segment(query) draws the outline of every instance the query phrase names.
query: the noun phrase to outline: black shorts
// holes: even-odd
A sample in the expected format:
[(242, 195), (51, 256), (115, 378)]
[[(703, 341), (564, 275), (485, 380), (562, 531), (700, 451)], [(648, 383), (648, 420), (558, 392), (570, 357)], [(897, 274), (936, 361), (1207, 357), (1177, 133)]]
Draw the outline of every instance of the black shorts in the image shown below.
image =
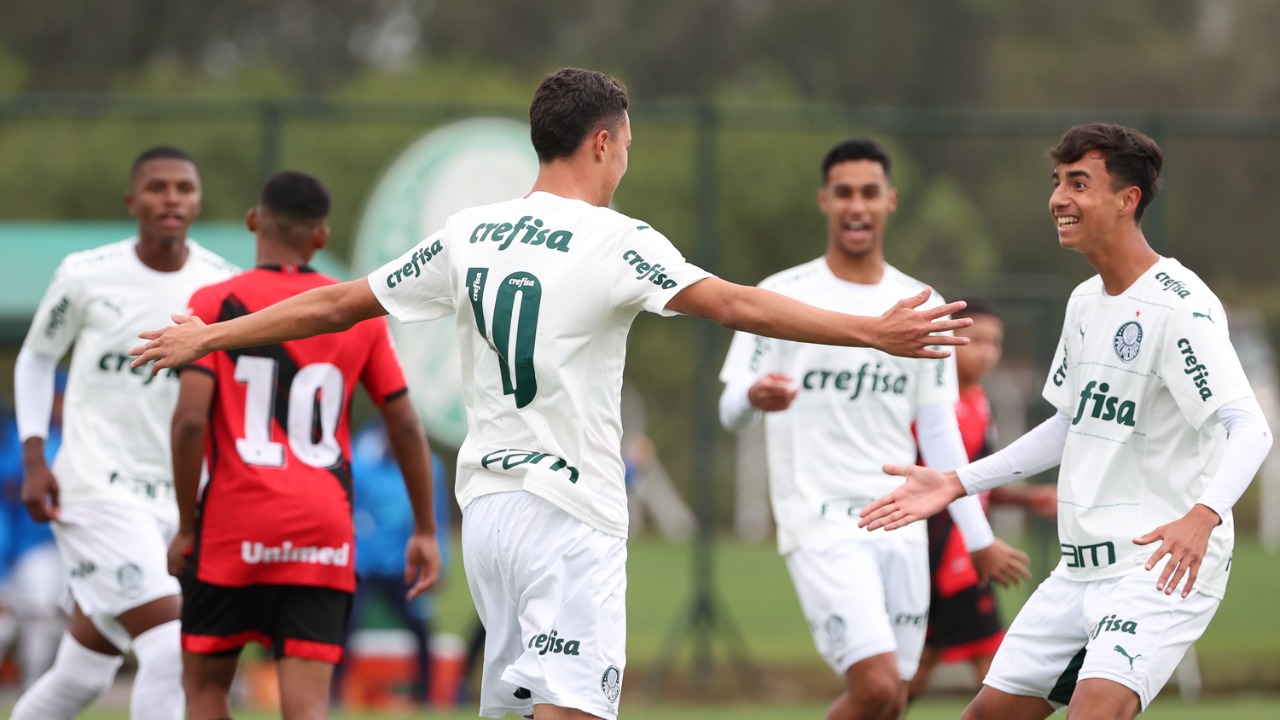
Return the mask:
[(233, 587), (210, 584), (189, 575), (183, 578), (182, 646), (185, 651), (205, 655), (236, 655), (247, 643), (256, 641), (271, 650), (276, 659), (288, 656), (337, 664), (343, 657), (343, 642), (351, 611), (352, 593), (329, 588), (294, 585), (256, 585)]
[(992, 653), (1003, 637), (1003, 626), (991, 584), (977, 582), (962, 541), (948, 513), (944, 512), (928, 518), (931, 580), (931, 595), (926, 644), (939, 650), (943, 661), (959, 661), (975, 655)]

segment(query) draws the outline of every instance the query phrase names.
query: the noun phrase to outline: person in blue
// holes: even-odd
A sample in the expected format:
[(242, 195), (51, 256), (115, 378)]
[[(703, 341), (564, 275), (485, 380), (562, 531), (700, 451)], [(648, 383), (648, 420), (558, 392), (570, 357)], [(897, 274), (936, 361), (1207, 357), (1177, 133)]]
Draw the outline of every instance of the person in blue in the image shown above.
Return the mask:
[[(366, 620), (375, 599), (379, 599), (415, 638), (417, 676), (412, 689), (412, 699), (419, 705), (426, 704), (430, 682), (429, 646), (436, 601), (434, 590), (412, 600), (406, 599), (404, 551), (406, 542), (414, 527), (414, 521), (400, 473), (388, 446), (385, 428), (380, 418), (373, 417), (363, 425), (352, 439), (353, 515), (356, 539), (355, 554), (357, 581), (346, 645), (350, 649), (351, 634)], [(448, 565), (451, 501), (444, 462), (432, 452), (432, 469), (437, 535), (442, 562), (441, 579)], [(335, 670), (333, 689), (335, 703), (340, 700), (350, 651)]]
[[(64, 569), (49, 524), (33, 521), (20, 500), (23, 477), (22, 449), (12, 412), (5, 412), (0, 421), (0, 583), (5, 586), (4, 600), (16, 624), (17, 658), (24, 689), (38, 678), (52, 665), (67, 618), (60, 604), (65, 591)], [(45, 445), (46, 456), (50, 463), (60, 447), (62, 436), (62, 398), (66, 388), (67, 373), (60, 369), (55, 375), (55, 393), (49, 433)]]

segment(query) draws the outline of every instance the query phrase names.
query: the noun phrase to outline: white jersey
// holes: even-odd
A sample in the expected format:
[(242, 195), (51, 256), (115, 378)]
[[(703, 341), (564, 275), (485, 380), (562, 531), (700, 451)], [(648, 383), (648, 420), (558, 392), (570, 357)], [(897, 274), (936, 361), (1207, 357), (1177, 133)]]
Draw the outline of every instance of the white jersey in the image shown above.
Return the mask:
[[(799, 395), (786, 411), (764, 413), (771, 498), (778, 529), (779, 550), (784, 553), (812, 542), (834, 537), (928, 543), (924, 523), (913, 524), (891, 533), (871, 533), (857, 527), (859, 509), (899, 486), (900, 479), (883, 473), (883, 463), (916, 464), (917, 445), (911, 429), (920, 405), (955, 403), (958, 393), (953, 358), (934, 360), (900, 358), (874, 349), (790, 342), (738, 332), (734, 337), (719, 379), (748, 385), (767, 373), (787, 374), (799, 387)], [(848, 282), (836, 277), (822, 257), (766, 278), (759, 286), (828, 310), (876, 317), (902, 298), (922, 291), (924, 285), (886, 264), (883, 280), (873, 285)], [(945, 304), (941, 297), (934, 293), (924, 308)]]
[(620, 403), (626, 339), (631, 323), (641, 310), (674, 316), (665, 306), (676, 293), (710, 274), (687, 262), (664, 236), (647, 225), (612, 210), (538, 191), (525, 198), (464, 210), (450, 217), (443, 229), (368, 277), (374, 294), (391, 315), (404, 322), (430, 320), (455, 312), (469, 433), (459, 452), (456, 492), (460, 507), (483, 495), (524, 489), (549, 501), (601, 532), (626, 537), (628, 515), (621, 447)]
[(188, 239), (189, 257), (179, 272), (159, 272), (145, 265), (136, 254), (136, 237), (68, 255), (60, 264), (38, 308), (23, 347), (60, 359), (74, 343), (64, 401), (63, 442), (51, 468), (59, 484), (61, 505), (118, 501), (142, 505), (166, 523), (177, 524), (170, 454), (171, 419), (178, 393), (177, 374), (170, 370), (153, 377), (149, 367), (131, 368), (128, 350), (140, 343), (138, 332), (172, 324), (171, 314), (183, 311), (194, 289), (228, 278), (238, 268)]
[[(1225, 402), (1254, 396), (1230, 341), (1223, 305), (1198, 276), (1173, 259), (1162, 258), (1119, 296), (1108, 296), (1098, 275), (1077, 286), (1068, 303), (1060, 343), (1042, 396), (1072, 419), (1060, 467), (1058, 528), (1063, 558), (1055, 571), (1075, 580), (1102, 579), (1140, 571), (1157, 546), (1136, 546), (1132, 540), (1187, 514), (1216, 472), (1227, 436), (1215, 413)], [(1233, 518), (1229, 511), (1212, 533), (1195, 588), (1220, 599), (1225, 589), (1233, 543)]]

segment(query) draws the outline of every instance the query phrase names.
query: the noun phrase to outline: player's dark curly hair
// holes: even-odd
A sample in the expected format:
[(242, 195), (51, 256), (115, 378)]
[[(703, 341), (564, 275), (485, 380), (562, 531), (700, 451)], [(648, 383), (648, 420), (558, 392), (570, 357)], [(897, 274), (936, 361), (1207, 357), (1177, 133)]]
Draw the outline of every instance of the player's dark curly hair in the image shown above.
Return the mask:
[(299, 171), (280, 171), (269, 177), (261, 191), (258, 204), (259, 208), (281, 219), (288, 219), (296, 222), (313, 223), (326, 220), (329, 214), (331, 205), (330, 194), (324, 185), (315, 177)]
[(1090, 123), (1070, 128), (1048, 154), (1058, 164), (1078, 162), (1090, 150), (1101, 151), (1106, 169), (1113, 179), (1112, 190), (1118, 191), (1126, 187), (1136, 186), (1142, 193), (1135, 211), (1135, 221), (1140, 220), (1145, 210), (1156, 197), (1162, 185), (1160, 176), (1163, 160), (1163, 154), (1157, 143), (1150, 137), (1132, 128), (1106, 123)]
[(829, 172), (832, 167), (842, 162), (864, 160), (870, 160), (881, 164), (886, 178), (890, 177), (891, 165), (890, 156), (887, 150), (877, 142), (864, 137), (855, 137), (840, 142), (828, 151), (822, 162), (822, 179), (824, 186), (829, 178)]
[(531, 141), (540, 161), (544, 163), (571, 156), (582, 144), (587, 137), (601, 129), (615, 132), (622, 121), (629, 104), (626, 89), (622, 84), (600, 72), (574, 68), (563, 68), (546, 76), (535, 92), (530, 108)]
[(158, 159), (170, 159), (186, 161), (195, 164), (194, 159), (185, 151), (175, 146), (167, 145), (158, 145), (145, 150), (137, 156), (131, 167), (130, 178), (135, 177), (139, 168), (147, 162)]

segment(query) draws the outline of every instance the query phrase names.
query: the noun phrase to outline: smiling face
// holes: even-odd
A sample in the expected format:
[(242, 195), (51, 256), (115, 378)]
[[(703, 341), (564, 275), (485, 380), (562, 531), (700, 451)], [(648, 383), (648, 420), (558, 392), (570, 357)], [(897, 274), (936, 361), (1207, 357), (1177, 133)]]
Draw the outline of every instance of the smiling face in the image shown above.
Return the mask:
[(888, 217), (896, 208), (897, 196), (881, 164), (873, 160), (855, 160), (837, 163), (828, 170), (825, 184), (818, 192), (818, 206), (828, 219), (828, 256), (838, 255), (854, 260), (883, 257), (883, 236)]
[(190, 226), (198, 216), (201, 208), (201, 186), (196, 166), (190, 161), (171, 158), (156, 158), (143, 163), (134, 173), (130, 192), (125, 197), (130, 214), (138, 220), (139, 237), (145, 241), (156, 241), (167, 244), (184, 241)]
[(1052, 175), (1053, 188), (1049, 208), (1057, 229), (1060, 245), (1065, 248), (1085, 252), (1112, 236), (1123, 223), (1134, 224), (1133, 212), (1141, 192), (1133, 186), (1114, 189), (1115, 179), (1108, 171), (1101, 151), (1089, 150), (1078, 161), (1056, 165)]

